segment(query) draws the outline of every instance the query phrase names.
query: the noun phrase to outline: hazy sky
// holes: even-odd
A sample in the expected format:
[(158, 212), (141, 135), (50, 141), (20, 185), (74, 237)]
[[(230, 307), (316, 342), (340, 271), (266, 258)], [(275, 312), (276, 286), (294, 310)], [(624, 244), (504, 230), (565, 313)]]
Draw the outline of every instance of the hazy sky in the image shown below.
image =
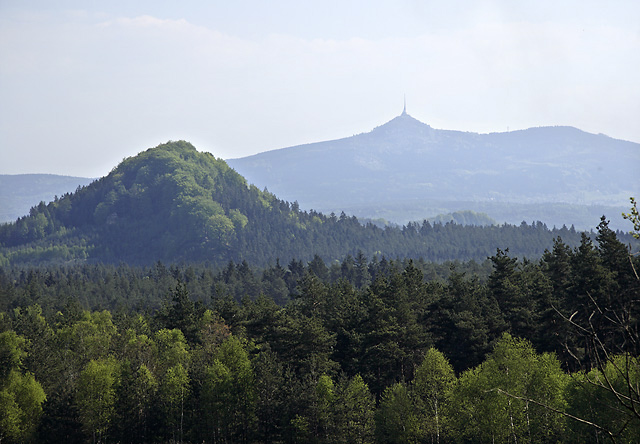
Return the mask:
[(282, 147), (349, 136), (368, 131), (401, 113), (405, 93), (408, 113), (433, 127), (478, 132), (494, 132), (550, 125), (566, 125), (640, 143), (640, 1), (616, 1), (404, 1), (197, 0), (171, 1), (63, 1), (0, 0), (0, 174), (50, 173), (95, 177), (105, 175), (122, 159), (171, 139), (189, 140), (200, 150), (227, 159)]

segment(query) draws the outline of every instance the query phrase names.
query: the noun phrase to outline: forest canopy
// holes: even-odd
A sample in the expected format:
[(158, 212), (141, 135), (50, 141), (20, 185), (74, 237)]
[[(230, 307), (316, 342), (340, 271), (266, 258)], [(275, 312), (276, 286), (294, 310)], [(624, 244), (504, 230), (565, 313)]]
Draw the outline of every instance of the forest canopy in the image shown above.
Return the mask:
[[(225, 163), (185, 142), (170, 142), (123, 161), (109, 175), (47, 204), (43, 202), (13, 224), (0, 225), (0, 442), (232, 443), (604, 442), (636, 442), (640, 432), (640, 378), (638, 314), (640, 257), (634, 253), (634, 237), (612, 231), (604, 215), (594, 232), (578, 232), (571, 227), (551, 228), (541, 224), (469, 226), (425, 221), (387, 228), (360, 224), (355, 217), (306, 211), (252, 186)], [(636, 207), (626, 217), (637, 223)]]
[[(311, 260), (253, 268), (245, 261), (218, 268), (203, 264), (138, 267), (94, 264), (0, 269), (0, 342), (3, 439), (12, 442), (347, 442), (582, 442), (633, 442), (640, 433), (640, 419), (637, 415), (639, 365), (637, 345), (639, 281), (634, 272), (640, 265), (604, 222), (599, 226), (595, 244), (586, 234), (574, 249), (558, 238), (539, 260), (520, 260), (499, 249), (486, 263), (454, 263), (444, 264), (358, 255), (327, 265), (318, 255)], [(595, 348), (588, 326), (596, 326), (600, 348)], [(624, 326), (612, 321), (614, 313), (625, 319)]]

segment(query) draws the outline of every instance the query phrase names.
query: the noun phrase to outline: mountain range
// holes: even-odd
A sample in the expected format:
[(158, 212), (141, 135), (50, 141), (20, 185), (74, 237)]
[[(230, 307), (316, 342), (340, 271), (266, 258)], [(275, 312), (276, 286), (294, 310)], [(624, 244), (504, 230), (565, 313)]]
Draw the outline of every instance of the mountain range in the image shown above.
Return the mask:
[(640, 194), (640, 144), (588, 133), (572, 127), (542, 127), (510, 132), (485, 134), (435, 129), (404, 112), (399, 116), (369, 132), (341, 139), (285, 148), (226, 161), (252, 184), (267, 189), (285, 200), (298, 201), (303, 208), (312, 208), (322, 212), (341, 211), (368, 219), (384, 218), (400, 224), (456, 211), (469, 210), (486, 213), (499, 222), (519, 223), (523, 220), (541, 220), (550, 225), (572, 224), (582, 229), (594, 228), (604, 213), (611, 219), (612, 226), (626, 228), (628, 224), (622, 221), (620, 213), (628, 208), (629, 197)]
[[(610, 228), (627, 231), (630, 223), (622, 219), (621, 213), (629, 209), (628, 197), (640, 195), (640, 181), (636, 178), (640, 167), (640, 144), (588, 133), (571, 127), (545, 127), (500, 133), (483, 134), (435, 129), (404, 112), (399, 116), (369, 132), (337, 140), (313, 143), (270, 151), (247, 157), (227, 160), (228, 164), (259, 189), (267, 189), (283, 200), (299, 203), (300, 208), (330, 214), (343, 212), (381, 226), (427, 220), (455, 220), (465, 224), (510, 223), (541, 221), (550, 226), (572, 226), (581, 230), (594, 229), (603, 214), (610, 220)], [(24, 175), (0, 175), (0, 223), (14, 221), (42, 201), (47, 202), (94, 181), (88, 178), (28, 174)], [(463, 213), (465, 217), (451, 216)]]
[[(542, 223), (506, 225), (465, 226), (457, 223), (435, 222), (410, 223), (403, 227), (380, 227), (370, 223), (363, 226), (355, 216), (324, 214), (312, 210), (304, 212), (297, 203), (285, 201), (250, 184), (224, 161), (208, 153), (198, 152), (189, 142), (177, 141), (161, 145), (124, 160), (106, 176), (46, 204), (42, 202), (13, 223), (0, 225), (0, 266), (50, 263), (96, 262), (142, 264), (188, 262), (205, 262), (217, 265), (246, 261), (258, 265), (296, 260), (309, 261), (318, 256), (328, 263), (348, 256), (370, 258), (375, 257), (424, 259), (428, 261), (471, 260), (483, 261), (500, 247), (515, 256), (538, 257), (553, 246), (554, 238), (561, 237), (570, 247), (581, 243), (581, 232), (566, 227), (550, 229)], [(452, 215), (453, 221), (480, 217), (469, 212)]]

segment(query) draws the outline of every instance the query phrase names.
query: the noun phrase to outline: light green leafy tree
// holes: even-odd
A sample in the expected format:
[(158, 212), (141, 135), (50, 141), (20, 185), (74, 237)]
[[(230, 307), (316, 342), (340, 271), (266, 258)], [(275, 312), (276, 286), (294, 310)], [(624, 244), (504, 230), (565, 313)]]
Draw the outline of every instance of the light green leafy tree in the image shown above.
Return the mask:
[(446, 426), (447, 419), (444, 413), (446, 405), (456, 379), (451, 365), (443, 354), (434, 348), (429, 348), (421, 365), (417, 368), (412, 384), (412, 388), (416, 398), (416, 403), (421, 413), (421, 426), (422, 432), (432, 440), (439, 444), (441, 434)]
[(205, 375), (201, 395), (201, 400), (205, 415), (203, 419), (208, 423), (208, 431), (209, 439), (214, 443), (223, 442), (228, 432), (228, 424), (227, 408), (230, 401), (231, 381), (231, 376), (228, 368), (216, 358), (211, 365), (206, 368)]
[(25, 349), (28, 343), (23, 337), (10, 330), (0, 333), (0, 442), (6, 439), (10, 442), (22, 443), (30, 442), (33, 438), (42, 414), (42, 405), (46, 398), (44, 390), (31, 373), (22, 373), (22, 362), (27, 356)]
[(181, 442), (183, 437), (185, 403), (190, 394), (190, 378), (188, 370), (190, 362), (189, 348), (183, 332), (178, 329), (161, 329), (154, 336), (158, 356), (156, 374), (159, 380), (158, 392), (163, 418), (163, 423), (167, 428), (172, 440)]
[(189, 361), (189, 348), (184, 335), (180, 329), (162, 329), (155, 333), (155, 347), (157, 348), (159, 367), (158, 374), (164, 374), (170, 368), (179, 364), (187, 368)]
[(12, 330), (11, 330), (0, 333), (0, 382), (8, 378), (9, 374), (12, 370), (20, 368), (23, 360), (26, 356), (25, 348), (27, 344), (26, 339)]
[(64, 358), (68, 363), (73, 363), (72, 367), (81, 368), (91, 360), (99, 360), (107, 357), (112, 343), (112, 340), (116, 334), (117, 330), (112, 321), (112, 315), (108, 310), (90, 313), (86, 311), (81, 312), (81, 319), (68, 325), (64, 325), (57, 331), (56, 336), (60, 349), (64, 350)]
[(190, 380), (188, 372), (180, 362), (167, 369), (158, 390), (159, 394), (159, 398), (164, 416), (162, 420), (170, 430), (173, 442), (182, 443), (184, 432), (184, 422), (185, 404), (190, 393)]
[(330, 376), (323, 374), (318, 379), (315, 389), (315, 403), (313, 423), (314, 423), (314, 434), (325, 442), (329, 442), (329, 436), (335, 435), (334, 422), (334, 411), (336, 399), (335, 386)]
[(637, 203), (634, 197), (631, 197), (630, 199), (632, 207), (629, 213), (622, 213), (623, 218), (629, 220), (633, 225), (633, 230), (631, 233), (635, 238), (640, 239), (640, 214), (637, 208)]
[(246, 442), (252, 426), (255, 421), (256, 396), (254, 374), (245, 343), (231, 334), (221, 344), (216, 352), (212, 365), (208, 366), (206, 370), (201, 394), (202, 401), (209, 425), (209, 434), (213, 442)]
[(0, 443), (5, 438), (17, 443), (24, 443), (29, 442), (33, 439), (42, 414), (42, 405), (46, 399), (44, 390), (31, 373), (23, 374), (16, 370), (12, 370), (0, 388)]
[(614, 442), (636, 442), (640, 434), (640, 421), (637, 414), (640, 409), (640, 401), (637, 394), (640, 383), (640, 359), (627, 355), (612, 356), (600, 369), (596, 368), (588, 372), (581, 372), (573, 374), (567, 390), (569, 405), (569, 413), (579, 420), (569, 421), (572, 438), (578, 441), (585, 442), (589, 441), (598, 442), (608, 439)]
[(563, 436), (566, 418), (560, 412), (566, 411), (566, 401), (564, 395), (568, 377), (562, 370), (556, 358), (549, 354), (537, 355), (529, 341), (514, 338), (505, 333), (485, 362), (475, 368), (463, 373), (455, 387), (451, 401), (451, 414), (457, 440), (472, 439), (495, 442), (547, 442), (557, 440)]
[(375, 409), (375, 401), (367, 385), (359, 374), (348, 381), (348, 383), (344, 389), (340, 394), (337, 403), (338, 411), (339, 436), (343, 440), (337, 442), (360, 444), (368, 444), (374, 442), (375, 425), (374, 415)]
[(128, 361), (135, 369), (143, 365), (149, 369), (154, 371), (158, 365), (158, 351), (156, 343), (152, 338), (145, 334), (138, 334), (132, 329), (128, 329), (123, 333), (121, 338), (122, 344), (121, 348), (120, 359), (124, 361)]
[(399, 443), (418, 443), (420, 440), (420, 422), (409, 393), (407, 386), (403, 383), (397, 383), (386, 388), (383, 393), (378, 410), (376, 412), (376, 437), (378, 442), (392, 444)]
[(80, 374), (78, 383), (77, 404), (80, 417), (86, 432), (92, 436), (92, 442), (99, 443), (105, 440), (115, 412), (116, 400), (116, 389), (119, 377), (119, 365), (113, 358), (90, 360)]

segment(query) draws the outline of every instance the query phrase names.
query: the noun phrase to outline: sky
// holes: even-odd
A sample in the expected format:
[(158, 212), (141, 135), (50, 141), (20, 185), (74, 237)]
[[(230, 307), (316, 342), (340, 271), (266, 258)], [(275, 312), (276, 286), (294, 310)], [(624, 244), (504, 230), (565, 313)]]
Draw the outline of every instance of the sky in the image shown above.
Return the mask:
[(221, 159), (237, 158), (277, 148), (345, 137), (369, 131), (401, 113), (405, 96), (408, 114), (435, 128), (488, 133), (542, 126), (565, 125), (640, 143), (640, 3), (635, 0), (490, 1), (372, 0), (363, 1), (237, 0), (130, 1), (0, 0), (0, 174), (47, 173), (89, 177), (102, 177), (125, 158), (170, 140), (185, 140)]

